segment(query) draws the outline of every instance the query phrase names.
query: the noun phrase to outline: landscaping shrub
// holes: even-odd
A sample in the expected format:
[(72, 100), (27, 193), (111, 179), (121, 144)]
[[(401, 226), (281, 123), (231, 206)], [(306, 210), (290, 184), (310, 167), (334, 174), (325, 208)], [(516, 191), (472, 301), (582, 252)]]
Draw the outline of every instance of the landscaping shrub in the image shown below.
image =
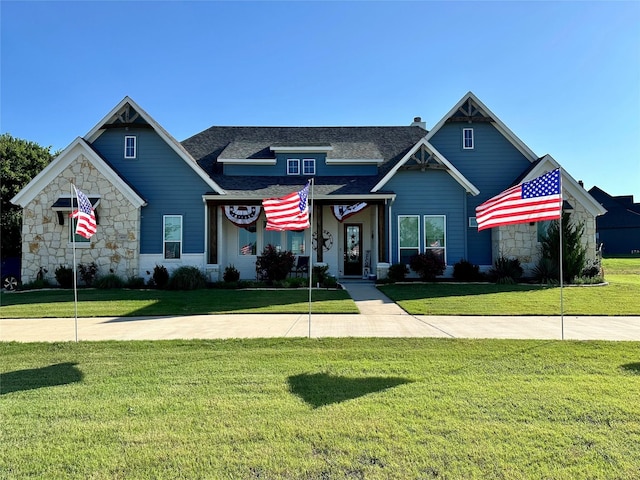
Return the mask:
[(40, 278), (30, 282), (24, 283), (20, 285), (20, 290), (31, 290), (38, 289), (47, 288), (51, 287), (51, 283), (48, 279)]
[(267, 245), (260, 256), (257, 258), (256, 265), (257, 271), (262, 271), (266, 273), (267, 281), (270, 284), (284, 280), (291, 270), (295, 262), (295, 257), (291, 251), (277, 251), (275, 247), (271, 245)]
[(533, 269), (533, 277), (537, 282), (545, 284), (557, 284), (559, 279), (558, 268), (558, 264), (553, 262), (551, 259), (542, 257)]
[[(584, 222), (573, 225), (569, 213), (563, 213), (562, 221), (563, 257), (563, 278), (566, 283), (571, 283), (573, 279), (580, 276), (585, 266), (586, 254), (586, 248), (582, 245), (581, 240), (584, 230)], [(541, 240), (541, 251), (542, 257), (550, 259), (555, 265), (559, 265), (560, 251), (560, 225), (558, 221), (552, 221), (545, 236)], [(556, 277), (559, 281), (559, 272)]]
[(495, 261), (493, 266), (489, 272), (489, 278), (496, 283), (501, 284), (513, 284), (523, 276), (523, 269), (520, 264), (520, 261), (516, 258), (512, 259), (502, 256)]
[(98, 268), (95, 262), (92, 262), (88, 264), (79, 264), (78, 267), (79, 274), (81, 279), (86, 286), (92, 286), (97, 274)]
[(145, 282), (144, 278), (140, 277), (133, 276), (129, 277), (125, 284), (125, 287), (131, 289), (143, 289), (145, 286)]
[(427, 281), (435, 280), (438, 275), (442, 275), (445, 269), (445, 264), (441, 257), (430, 251), (425, 251), (427, 252), (415, 255), (410, 258), (410, 268), (418, 274), (422, 280)]
[(240, 278), (240, 272), (233, 266), (235, 265), (230, 265), (225, 268), (225, 270), (223, 274), (223, 278), (224, 282), (230, 283), (231, 282), (238, 282)]
[(125, 284), (123, 280), (117, 275), (113, 273), (111, 273), (104, 276), (99, 277), (95, 282), (95, 287), (99, 289), (114, 289), (123, 288)]
[(55, 276), (56, 280), (62, 288), (71, 288), (73, 285), (73, 272), (72, 268), (62, 265), (58, 266), (55, 271)]
[(453, 272), (453, 277), (456, 281), (463, 282), (468, 282), (479, 281), (481, 277), (479, 270), (479, 266), (473, 264), (466, 260), (462, 259), (454, 265)]
[(205, 288), (206, 284), (206, 277), (198, 268), (191, 266), (182, 266), (175, 270), (171, 275), (168, 286), (173, 290), (192, 290)]
[(162, 265), (155, 265), (152, 278), (153, 284), (156, 288), (163, 289), (167, 288), (169, 281), (169, 274), (167, 269)]
[(309, 282), (308, 283), (308, 278), (300, 277), (292, 277), (287, 280), (288, 287), (291, 288), (298, 288), (307, 287)]
[(407, 266), (403, 263), (398, 263), (390, 265), (387, 276), (390, 281), (395, 282), (400, 282), (404, 281), (406, 277), (409, 273)]

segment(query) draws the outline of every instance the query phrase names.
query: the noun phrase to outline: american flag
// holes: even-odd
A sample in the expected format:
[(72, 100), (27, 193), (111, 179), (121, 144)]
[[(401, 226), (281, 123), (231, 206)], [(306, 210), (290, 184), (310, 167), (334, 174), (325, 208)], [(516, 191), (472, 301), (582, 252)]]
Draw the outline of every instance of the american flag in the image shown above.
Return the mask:
[(476, 216), (478, 231), (488, 228), (506, 225), (559, 219), (561, 215), (562, 202), (560, 169), (555, 169), (541, 176), (513, 187), (484, 202), (476, 208)]
[(294, 192), (284, 197), (266, 199), (262, 202), (267, 218), (266, 230), (275, 230), (279, 231), (290, 230), (302, 230), (310, 227), (309, 218), (309, 212), (307, 202), (310, 184), (308, 183), (302, 190)]
[(78, 200), (78, 209), (72, 212), (71, 217), (77, 219), (77, 224), (75, 233), (88, 239), (97, 232), (97, 227), (95, 214), (92, 206), (87, 196), (79, 190), (74, 185), (74, 189)]

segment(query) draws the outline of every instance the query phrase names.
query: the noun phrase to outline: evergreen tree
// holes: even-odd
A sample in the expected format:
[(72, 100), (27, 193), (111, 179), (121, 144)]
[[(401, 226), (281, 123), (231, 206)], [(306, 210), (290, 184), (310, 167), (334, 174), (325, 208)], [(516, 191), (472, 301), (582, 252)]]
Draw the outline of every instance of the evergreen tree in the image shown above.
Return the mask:
[[(562, 218), (562, 233), (563, 247), (562, 254), (563, 260), (562, 264), (563, 268), (563, 281), (570, 284), (575, 278), (580, 276), (584, 268), (586, 260), (586, 248), (582, 245), (581, 241), (584, 231), (584, 223), (572, 224), (569, 213), (563, 213)], [(559, 265), (560, 246), (560, 226), (558, 220), (551, 222), (546, 234), (541, 240), (541, 253), (543, 259), (548, 259), (552, 265)], [(555, 274), (559, 278), (559, 272)]]

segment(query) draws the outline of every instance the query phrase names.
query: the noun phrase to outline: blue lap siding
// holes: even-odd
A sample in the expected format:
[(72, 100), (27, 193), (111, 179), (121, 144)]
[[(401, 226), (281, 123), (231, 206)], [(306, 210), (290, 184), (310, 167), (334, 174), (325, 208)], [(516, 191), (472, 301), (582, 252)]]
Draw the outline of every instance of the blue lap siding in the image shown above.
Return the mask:
[[(147, 201), (148, 205), (142, 208), (140, 254), (159, 254), (163, 252), (163, 215), (183, 215), (183, 253), (203, 253), (205, 241), (205, 207), (201, 196), (211, 189), (154, 130), (142, 128), (129, 128), (129, 130), (119, 129), (106, 130), (92, 145), (115, 169), (124, 178), (137, 189)], [(124, 159), (124, 135), (135, 135), (137, 139), (137, 155), (135, 159)]]

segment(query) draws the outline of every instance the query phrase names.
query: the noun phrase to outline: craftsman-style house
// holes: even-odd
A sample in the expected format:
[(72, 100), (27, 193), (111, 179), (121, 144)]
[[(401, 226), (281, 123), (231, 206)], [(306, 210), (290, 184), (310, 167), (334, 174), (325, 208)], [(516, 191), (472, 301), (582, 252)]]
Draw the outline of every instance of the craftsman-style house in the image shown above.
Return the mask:
[[(11, 200), (23, 208), (22, 279), (33, 280), (41, 266), (52, 272), (58, 264), (72, 264), (71, 183), (90, 197), (98, 218), (98, 233), (88, 240), (78, 237), (75, 248), (79, 263), (97, 262), (101, 273), (148, 277), (157, 264), (172, 269), (182, 265), (196, 265), (213, 280), (218, 280), (226, 266), (234, 265), (245, 279), (256, 278), (255, 259), (268, 244), (310, 258), (312, 264), (325, 263), (336, 278), (382, 276), (390, 264), (405, 262), (415, 253), (432, 250), (444, 258), (449, 276), (455, 263), (463, 258), (487, 269), (499, 255), (519, 258), (526, 267), (537, 261), (540, 224), (522, 224), (477, 232), (474, 207), (515, 183), (531, 179), (560, 166), (551, 156), (536, 156), (513, 132), (470, 91), (429, 130), (418, 117), (408, 127), (212, 127), (179, 143), (130, 98), (126, 97), (84, 136), (78, 138)], [(266, 219), (260, 204), (264, 198), (281, 197), (304, 187), (311, 178), (312, 229), (280, 232), (265, 229)], [(595, 255), (595, 218), (606, 211), (566, 171), (562, 170), (563, 196), (575, 219), (585, 223), (584, 241), (590, 255)]]

